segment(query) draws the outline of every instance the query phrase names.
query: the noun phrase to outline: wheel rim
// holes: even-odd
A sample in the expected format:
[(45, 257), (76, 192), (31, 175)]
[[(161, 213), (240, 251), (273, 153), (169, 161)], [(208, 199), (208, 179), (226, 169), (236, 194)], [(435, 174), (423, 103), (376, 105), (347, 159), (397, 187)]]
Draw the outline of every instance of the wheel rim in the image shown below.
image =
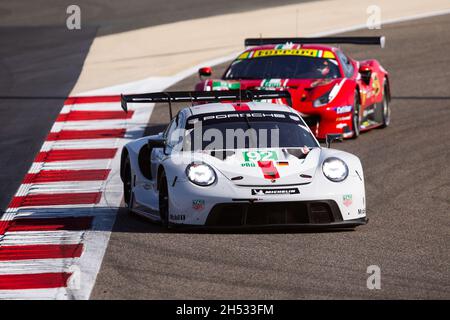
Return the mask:
[(353, 116), (353, 129), (355, 136), (358, 136), (360, 132), (360, 126), (359, 109), (359, 104), (356, 103), (355, 106), (355, 108)]
[(163, 178), (161, 186), (159, 199), (160, 205), (160, 213), (161, 221), (165, 224), (167, 223), (168, 219), (167, 220), (168, 214), (168, 199), (167, 184), (165, 178)]
[(384, 97), (383, 102), (383, 113), (384, 123), (385, 125), (389, 125), (390, 121), (390, 109), (388, 105), (388, 103), (386, 97)]
[(126, 181), (124, 183), (124, 193), (125, 201), (128, 207), (131, 207), (131, 171), (129, 167), (130, 166), (127, 166), (125, 172)]

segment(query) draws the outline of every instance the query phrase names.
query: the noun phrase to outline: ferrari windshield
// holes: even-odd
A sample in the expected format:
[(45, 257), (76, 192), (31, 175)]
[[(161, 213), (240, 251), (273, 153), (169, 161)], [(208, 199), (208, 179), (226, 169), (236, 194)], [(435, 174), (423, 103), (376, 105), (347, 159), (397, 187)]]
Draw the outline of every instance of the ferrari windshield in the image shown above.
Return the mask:
[(193, 116), (188, 119), (183, 144), (183, 150), (188, 151), (230, 149), (263, 148), (277, 148), (318, 147), (318, 144), (301, 118), (295, 114), (283, 112), (263, 111), (259, 112), (226, 112)]
[(243, 80), (250, 79), (331, 79), (340, 77), (340, 72), (337, 61), (333, 59), (312, 57), (296, 56), (271, 56), (249, 59), (239, 59), (234, 61), (224, 75), (224, 79), (241, 79)]

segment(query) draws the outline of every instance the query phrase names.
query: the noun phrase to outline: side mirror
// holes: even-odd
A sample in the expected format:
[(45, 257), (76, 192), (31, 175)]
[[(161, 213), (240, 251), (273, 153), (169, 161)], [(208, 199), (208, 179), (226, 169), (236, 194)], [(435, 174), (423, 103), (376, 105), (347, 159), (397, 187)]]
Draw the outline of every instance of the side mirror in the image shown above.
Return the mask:
[(164, 148), (165, 150), (166, 144), (166, 140), (161, 136), (157, 136), (156, 138), (152, 138), (148, 140), (148, 146), (151, 151), (154, 148)]
[(371, 67), (363, 65), (359, 68), (359, 72), (361, 76), (362, 81), (366, 84), (369, 85), (371, 77), (372, 70)]
[(334, 141), (343, 141), (343, 135), (341, 134), (327, 134), (326, 137), (326, 144), (327, 148), (330, 148), (331, 143)]
[(198, 71), (200, 78), (203, 76), (207, 77), (211, 76), (212, 72), (212, 68), (210, 67), (202, 67), (204, 68), (200, 68)]

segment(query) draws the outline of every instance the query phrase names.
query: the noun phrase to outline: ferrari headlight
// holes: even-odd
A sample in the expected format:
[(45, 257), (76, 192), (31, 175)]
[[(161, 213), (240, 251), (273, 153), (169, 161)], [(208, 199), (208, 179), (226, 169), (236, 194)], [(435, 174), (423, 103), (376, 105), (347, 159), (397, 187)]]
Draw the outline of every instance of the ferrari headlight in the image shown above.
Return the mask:
[(200, 186), (207, 186), (211, 185), (215, 182), (217, 177), (215, 172), (212, 167), (204, 163), (192, 163), (186, 167), (186, 174), (189, 180), (193, 183)]
[(313, 106), (316, 107), (320, 107), (325, 105), (328, 104), (329, 100), (330, 100), (329, 97), (330, 92), (328, 92), (326, 93), (315, 100), (313, 102)]
[(332, 89), (328, 92), (313, 101), (313, 106), (316, 107), (320, 107), (325, 105), (332, 101), (336, 96), (340, 89), (340, 86), (338, 85), (334, 85)]
[(326, 159), (323, 163), (322, 168), (324, 175), (330, 180), (334, 182), (340, 182), (346, 179), (348, 175), (348, 168), (345, 162), (340, 159), (333, 157), (331, 157)]

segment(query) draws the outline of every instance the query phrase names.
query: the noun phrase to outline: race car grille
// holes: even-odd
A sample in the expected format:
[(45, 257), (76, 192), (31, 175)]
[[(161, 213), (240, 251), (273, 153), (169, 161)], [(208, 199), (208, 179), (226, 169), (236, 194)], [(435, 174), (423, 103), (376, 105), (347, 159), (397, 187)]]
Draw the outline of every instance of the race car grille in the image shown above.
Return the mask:
[(211, 211), (206, 222), (206, 226), (224, 226), (222, 227), (249, 226), (278, 225), (313, 224), (325, 224), (338, 221), (343, 221), (337, 204), (331, 200), (325, 201), (308, 201), (294, 202), (262, 203), (227, 203), (215, 205)]
[(308, 126), (311, 127), (315, 127), (320, 121), (320, 116), (316, 115), (310, 115), (312, 116), (307, 116), (303, 117), (303, 119)]

